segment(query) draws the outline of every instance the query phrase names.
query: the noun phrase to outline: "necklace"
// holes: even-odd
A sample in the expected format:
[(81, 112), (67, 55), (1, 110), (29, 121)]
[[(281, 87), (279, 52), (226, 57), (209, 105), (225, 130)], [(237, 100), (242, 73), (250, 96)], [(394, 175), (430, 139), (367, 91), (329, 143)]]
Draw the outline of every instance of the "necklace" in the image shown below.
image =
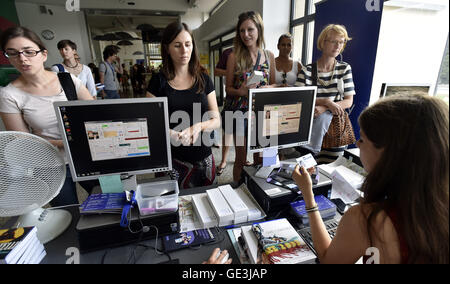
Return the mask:
[(79, 64), (78, 61), (75, 66), (70, 66), (64, 62), (64, 65), (66, 65), (66, 67), (73, 69), (77, 68)]
[[(329, 83), (327, 83), (320, 78), (319, 76), (319, 72), (317, 69), (317, 80), (320, 85), (327, 87), (331, 84)], [(335, 69), (337, 60), (335, 59), (334, 61), (333, 68), (330, 80), (329, 82), (331, 82), (333, 80), (335, 73)]]

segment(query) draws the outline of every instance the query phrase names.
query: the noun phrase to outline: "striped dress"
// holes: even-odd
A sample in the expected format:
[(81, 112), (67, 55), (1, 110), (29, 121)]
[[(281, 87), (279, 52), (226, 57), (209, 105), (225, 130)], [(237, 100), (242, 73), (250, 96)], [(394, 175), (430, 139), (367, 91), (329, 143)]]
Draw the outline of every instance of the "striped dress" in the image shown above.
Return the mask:
[[(330, 72), (318, 72), (318, 89), (317, 98), (327, 98), (332, 101), (341, 100), (346, 96), (352, 96), (356, 94), (352, 74), (351, 66), (347, 63), (341, 61), (337, 61), (334, 70)], [(332, 162), (342, 155), (347, 146), (345, 146), (336, 148), (322, 149), (316, 158), (318, 163), (330, 163)], [(303, 67), (300, 71), (297, 80), (296, 86), (313, 86), (312, 77), (312, 63)], [(338, 95), (343, 93), (343, 96)]]

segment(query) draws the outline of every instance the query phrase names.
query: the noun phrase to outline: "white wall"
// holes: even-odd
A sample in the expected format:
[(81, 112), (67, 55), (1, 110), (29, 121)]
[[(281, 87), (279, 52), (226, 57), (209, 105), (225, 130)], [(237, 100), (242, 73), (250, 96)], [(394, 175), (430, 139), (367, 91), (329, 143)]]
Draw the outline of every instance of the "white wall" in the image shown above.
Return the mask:
[(264, 2), (262, 18), (263, 17), (265, 31), (264, 35), (266, 44), (266, 48), (274, 53), (275, 57), (277, 57), (279, 52), (278, 51), (277, 45), (279, 37), (283, 34), (289, 32), (290, 10), (290, 0), (265, 0)]
[[(82, 63), (87, 64), (92, 61), (92, 56), (90, 51), (85, 18), (83, 12), (69, 12), (62, 6), (45, 5), (48, 9), (52, 10), (53, 15), (40, 13), (38, 4), (25, 3), (21, 2), (16, 2), (16, 8), (20, 24), (30, 29), (40, 36), (49, 51), (48, 59), (45, 65), (49, 67), (54, 64), (59, 63), (63, 61), (57, 48), (57, 44), (60, 40), (69, 39), (76, 43), (78, 53), (81, 58)], [(41, 32), (47, 29), (54, 31), (55, 37), (53, 40), (46, 40), (41, 37)]]
[(278, 39), (280, 35), (289, 31), (290, 4), (290, 0), (229, 0), (211, 17), (197, 29), (194, 33), (197, 41), (201, 41), (199, 49), (204, 53), (208, 53), (208, 41), (230, 30), (235, 29), (238, 19), (239, 14), (246, 11), (255, 11), (260, 13), (263, 19), (265, 31), (264, 35), (267, 49), (271, 50), (278, 57), (278, 51), (277, 47)]
[[(238, 17), (242, 12), (249, 11), (254, 11), (258, 12), (263, 16), (263, 1), (259, 0), (228, 0), (219, 10), (196, 30), (194, 34), (197, 41), (208, 41), (232, 29), (234, 29), (238, 21)], [(273, 0), (264, 0), (267, 1), (271, 1), (278, 2)]]
[(384, 8), (380, 30), (380, 34), (371, 95), (370, 104), (378, 100), (382, 83), (422, 83), (433, 84), (433, 90), (437, 80), (444, 51), (448, 35), (449, 16), (448, 1), (447, 2), (447, 8), (440, 11), (391, 7), (385, 6)]

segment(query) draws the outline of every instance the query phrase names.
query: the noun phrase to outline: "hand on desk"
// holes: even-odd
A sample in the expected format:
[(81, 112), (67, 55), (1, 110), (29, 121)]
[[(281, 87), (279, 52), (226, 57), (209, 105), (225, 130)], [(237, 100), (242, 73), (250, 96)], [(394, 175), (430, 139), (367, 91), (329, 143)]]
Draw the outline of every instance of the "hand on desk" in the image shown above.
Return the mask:
[[(222, 251), (219, 256), (218, 258), (217, 255), (220, 250), (220, 248), (215, 248), (208, 260), (203, 262), (202, 264), (221, 264), (222, 262), (222, 261), (228, 253), (227, 250)], [(224, 264), (231, 264), (232, 260), (230, 257)]]

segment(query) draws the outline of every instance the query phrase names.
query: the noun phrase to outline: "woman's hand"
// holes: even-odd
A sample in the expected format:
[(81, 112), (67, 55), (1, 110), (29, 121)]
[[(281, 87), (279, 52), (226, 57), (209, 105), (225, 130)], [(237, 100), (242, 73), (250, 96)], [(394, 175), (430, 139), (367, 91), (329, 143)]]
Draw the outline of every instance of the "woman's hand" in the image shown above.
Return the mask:
[(247, 86), (247, 79), (245, 79), (245, 80), (242, 84), (239, 89), (237, 89), (239, 96), (243, 97), (248, 96), (248, 93), (250, 89), (255, 89), (257, 86), (257, 84), (254, 84)]
[(293, 173), (292, 177), (294, 181), (295, 181), (303, 195), (305, 200), (308, 198), (314, 197), (313, 191), (312, 188), (312, 182), (309, 171), (314, 171), (314, 168), (312, 168), (307, 171), (303, 166), (301, 167), (297, 165)]
[(327, 105), (328, 109), (332, 112), (333, 115), (339, 115), (339, 116), (343, 115), (345, 110), (338, 104), (337, 104), (333, 102), (329, 101)]
[(317, 117), (326, 111), (327, 111), (327, 107), (323, 106), (315, 106), (314, 115), (314, 117)]
[[(222, 251), (218, 258), (217, 255), (220, 250), (219, 248), (215, 248), (211, 255), (207, 261), (202, 262), (202, 264), (221, 264), (222, 261), (228, 252), (227, 251), (227, 250)], [(231, 264), (232, 260), (230, 257), (224, 264)]]
[(179, 133), (179, 139), (182, 143), (184, 146), (188, 146), (194, 144), (198, 139), (200, 135), (202, 130), (201, 125), (201, 123), (198, 123), (186, 129)]

